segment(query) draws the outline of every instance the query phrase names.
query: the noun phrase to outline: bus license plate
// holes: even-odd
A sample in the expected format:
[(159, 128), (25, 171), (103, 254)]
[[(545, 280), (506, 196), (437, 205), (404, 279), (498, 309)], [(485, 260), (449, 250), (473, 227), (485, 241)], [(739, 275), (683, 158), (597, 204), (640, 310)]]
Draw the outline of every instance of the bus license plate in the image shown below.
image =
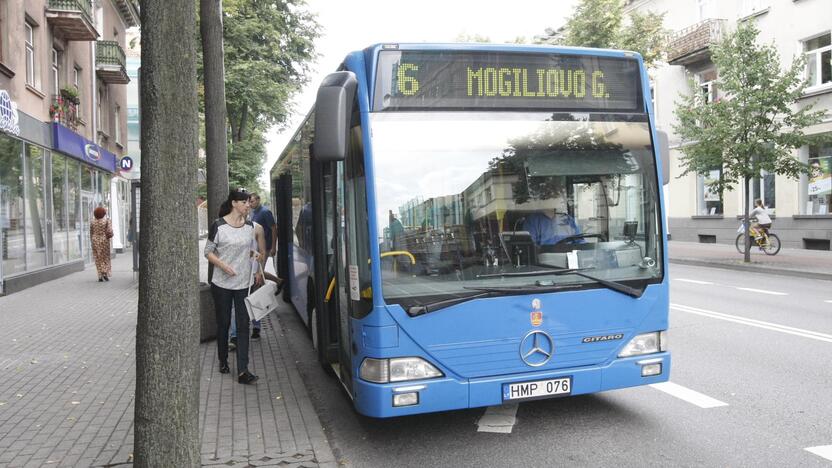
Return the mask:
[(555, 379), (539, 381), (505, 384), (503, 386), (503, 400), (512, 400), (534, 398), (541, 398), (556, 395), (567, 395), (571, 393), (571, 377), (564, 377)]

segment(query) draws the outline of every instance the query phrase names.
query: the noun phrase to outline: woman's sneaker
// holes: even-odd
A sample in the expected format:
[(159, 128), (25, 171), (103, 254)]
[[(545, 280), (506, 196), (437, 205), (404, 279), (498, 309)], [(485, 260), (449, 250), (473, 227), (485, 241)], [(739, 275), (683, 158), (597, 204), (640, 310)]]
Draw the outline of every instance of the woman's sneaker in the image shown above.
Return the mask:
[(231, 337), (229, 341), (229, 350), (232, 351), (236, 350), (237, 346), (237, 338), (235, 337)]
[(238, 378), (238, 382), (242, 384), (251, 384), (255, 383), (258, 379), (259, 377), (253, 374), (251, 374), (247, 369), (246, 371), (239, 375)]

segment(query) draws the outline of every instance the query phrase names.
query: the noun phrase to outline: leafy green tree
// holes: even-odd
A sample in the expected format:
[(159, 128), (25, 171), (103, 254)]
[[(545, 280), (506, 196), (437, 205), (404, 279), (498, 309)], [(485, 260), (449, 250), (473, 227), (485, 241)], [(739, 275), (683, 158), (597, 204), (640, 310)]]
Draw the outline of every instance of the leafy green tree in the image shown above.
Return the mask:
[(546, 35), (536, 37), (536, 42), (572, 46), (631, 50), (641, 54), (647, 67), (652, 67), (663, 58), (666, 41), (667, 32), (663, 27), (664, 14), (632, 12), (625, 16), (623, 0), (581, 0), (562, 30), (547, 29)]
[[(806, 84), (802, 76), (806, 66), (803, 57), (794, 60), (788, 68), (782, 68), (777, 51), (772, 45), (757, 44), (758, 31), (752, 23), (739, 25), (737, 30), (712, 47), (712, 60), (719, 74), (715, 84), (724, 97), (709, 103), (693, 84), (691, 93), (677, 102), (675, 131), (686, 144), (682, 146), (680, 163), (683, 168), (682, 176), (690, 173), (705, 174), (715, 168), (722, 168), (722, 176), (712, 184), (712, 189), (721, 193), (741, 183), (748, 195), (750, 179), (761, 176), (762, 171), (795, 178), (802, 174), (811, 172), (809, 166), (793, 157), (794, 150), (818, 140), (804, 134), (804, 129), (821, 121), (826, 111), (813, 110), (813, 104), (797, 106), (795, 102), (802, 97)], [(744, 225), (748, 233), (749, 201), (746, 195), (744, 205)], [(746, 239), (745, 262), (750, 262), (750, 242)]]
[(314, 41), (318, 36), (319, 27), (313, 15), (305, 11), (303, 0), (225, 0), (223, 5), (224, 11), (224, 30), (226, 97), (232, 144), (245, 140), (249, 131), (263, 130), (273, 125), (284, 126), (291, 112), (290, 98), (307, 82), (310, 63), (316, 56), (314, 50)]
[(249, 132), (248, 138), (238, 142), (233, 145), (229, 160), (229, 184), (233, 187), (244, 187), (251, 191), (263, 192), (263, 188), (259, 186), (259, 177), (263, 170), (263, 166), (265, 158), (265, 139), (262, 131)]

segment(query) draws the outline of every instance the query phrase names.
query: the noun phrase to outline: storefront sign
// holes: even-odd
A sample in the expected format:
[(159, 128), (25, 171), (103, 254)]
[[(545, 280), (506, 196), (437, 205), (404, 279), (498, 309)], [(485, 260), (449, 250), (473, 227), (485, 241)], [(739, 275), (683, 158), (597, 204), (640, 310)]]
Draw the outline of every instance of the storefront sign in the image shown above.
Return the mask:
[(20, 135), (20, 128), (18, 122), (18, 113), (16, 103), (12, 101), (10, 96), (6, 90), (0, 90), (0, 130), (16, 135)]
[(112, 173), (116, 172), (116, 165), (117, 159), (115, 155), (58, 123), (52, 123), (53, 137), (53, 146), (55, 150)]

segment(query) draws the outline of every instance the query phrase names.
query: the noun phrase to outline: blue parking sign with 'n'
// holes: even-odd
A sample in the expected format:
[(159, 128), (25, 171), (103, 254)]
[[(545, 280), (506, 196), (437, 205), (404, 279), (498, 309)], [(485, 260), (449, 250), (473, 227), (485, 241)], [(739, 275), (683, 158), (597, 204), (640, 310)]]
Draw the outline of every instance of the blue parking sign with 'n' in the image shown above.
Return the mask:
[(133, 166), (133, 162), (131, 158), (126, 156), (120, 159), (120, 169), (123, 171), (129, 171), (131, 170)]

